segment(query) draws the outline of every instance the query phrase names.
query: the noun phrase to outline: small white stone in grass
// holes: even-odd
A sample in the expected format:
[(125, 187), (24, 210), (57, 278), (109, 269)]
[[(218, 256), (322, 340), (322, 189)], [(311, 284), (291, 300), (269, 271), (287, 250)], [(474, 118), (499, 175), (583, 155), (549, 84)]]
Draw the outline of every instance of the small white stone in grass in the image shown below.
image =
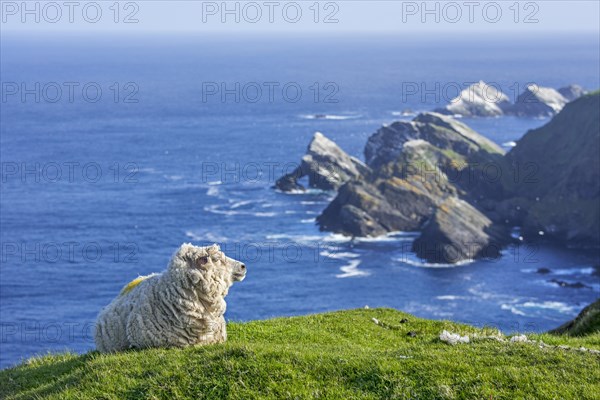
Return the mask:
[(455, 345), (459, 343), (469, 343), (469, 340), (470, 341), (468, 336), (461, 336), (458, 334), (451, 333), (445, 330), (440, 334), (440, 340), (444, 342), (448, 343), (452, 345)]
[(379, 322), (376, 318), (372, 318), (372, 320), (375, 324), (379, 325)]
[(370, 308), (367, 304), (366, 306), (365, 304), (364, 309), (369, 309)]
[(510, 340), (510, 342), (514, 343), (515, 342), (525, 342), (525, 343), (529, 341), (526, 335), (516, 335), (518, 336), (513, 336)]

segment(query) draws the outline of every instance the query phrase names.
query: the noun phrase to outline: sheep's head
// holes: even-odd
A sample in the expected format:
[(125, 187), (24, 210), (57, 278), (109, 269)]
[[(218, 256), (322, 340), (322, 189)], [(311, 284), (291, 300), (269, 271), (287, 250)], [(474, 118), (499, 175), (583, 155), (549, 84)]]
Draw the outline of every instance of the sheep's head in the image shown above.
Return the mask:
[(207, 294), (211, 294), (216, 290), (219, 295), (226, 294), (226, 290), (236, 281), (242, 281), (246, 275), (246, 266), (241, 262), (226, 256), (217, 244), (205, 247), (199, 247), (186, 243), (181, 246), (172, 260), (169, 268), (171, 274), (174, 274), (185, 282), (190, 282), (193, 287)]

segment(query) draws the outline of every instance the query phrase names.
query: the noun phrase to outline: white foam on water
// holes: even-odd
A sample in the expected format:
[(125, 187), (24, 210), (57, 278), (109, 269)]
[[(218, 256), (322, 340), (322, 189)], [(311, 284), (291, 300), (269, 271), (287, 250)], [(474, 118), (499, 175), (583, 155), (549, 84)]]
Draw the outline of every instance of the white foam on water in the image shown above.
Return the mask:
[(207, 191), (206, 193), (208, 196), (217, 197), (219, 194), (219, 188), (215, 186), (210, 186)]
[(561, 313), (568, 314), (573, 314), (575, 311), (575, 307), (567, 305), (566, 303), (554, 301), (545, 301), (540, 303), (538, 302), (529, 301), (519, 305), (522, 307), (529, 308), (548, 309), (557, 311)]
[(367, 276), (371, 273), (357, 269), (361, 262), (358, 260), (352, 260), (346, 265), (339, 268), (344, 273), (340, 274), (336, 274), (336, 278), (346, 278), (350, 277)]
[(361, 115), (346, 115), (326, 114), (306, 114), (299, 116), (304, 119), (315, 120), (321, 119), (328, 120), (340, 120), (355, 119), (361, 117)]
[(205, 233), (199, 234), (192, 231), (186, 231), (185, 233), (186, 237), (187, 237), (194, 241), (201, 242), (215, 242), (213, 243), (221, 242), (225, 242), (229, 239), (227, 237), (210, 233)]
[(508, 310), (513, 314), (521, 316), (527, 316), (527, 314), (521, 311), (512, 305), (508, 304), (502, 304), (501, 307), (502, 310)]
[(476, 261), (471, 259), (462, 260), (458, 262), (453, 264), (445, 263), (431, 263), (420, 260), (416, 256), (409, 258), (406, 256), (399, 258), (393, 258), (392, 260), (396, 262), (403, 263), (413, 266), (423, 268), (453, 268), (462, 266), (470, 264)]
[(436, 299), (440, 300), (449, 301), (464, 300), (468, 299), (468, 297), (455, 295), (443, 295), (441, 296), (437, 296)]
[(321, 256), (330, 258), (335, 259), (351, 259), (359, 257), (359, 255), (354, 253), (346, 252), (333, 252), (324, 251), (320, 252)]

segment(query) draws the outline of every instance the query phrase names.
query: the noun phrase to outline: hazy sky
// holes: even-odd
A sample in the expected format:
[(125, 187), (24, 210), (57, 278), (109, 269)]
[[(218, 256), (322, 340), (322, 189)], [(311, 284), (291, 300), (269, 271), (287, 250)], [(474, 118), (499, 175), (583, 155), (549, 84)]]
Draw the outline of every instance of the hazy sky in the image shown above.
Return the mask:
[(170, 0), (120, 1), (74, 1), (68, 0), (27, 2), (2, 0), (2, 32), (19, 31), (45, 32), (52, 31), (95, 32), (100, 31), (161, 32), (217, 32), (272, 33), (349, 32), (442, 33), (517, 32), (530, 33), (555, 31), (562, 32), (600, 32), (600, 0), (585, 1), (550, 0), (538, 1), (385, 1), (375, 0), (313, 1), (186, 1)]

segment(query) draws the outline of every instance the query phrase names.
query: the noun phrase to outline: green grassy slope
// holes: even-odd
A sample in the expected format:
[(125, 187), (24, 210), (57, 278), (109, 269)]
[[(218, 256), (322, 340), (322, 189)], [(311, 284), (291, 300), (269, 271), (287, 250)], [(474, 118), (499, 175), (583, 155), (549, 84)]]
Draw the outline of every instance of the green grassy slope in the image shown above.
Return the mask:
[(550, 333), (569, 335), (570, 336), (584, 336), (594, 332), (600, 332), (600, 299), (599, 299), (583, 309), (575, 319), (566, 323)]
[[(229, 324), (229, 342), (219, 345), (182, 349), (155, 349), (107, 355), (92, 352), (84, 355), (64, 354), (34, 358), (17, 367), (0, 372), (0, 399), (50, 398), (55, 399), (172, 399), (331, 398), (506, 399), (591, 399), (600, 397), (600, 354), (552, 347), (540, 348), (538, 344), (499, 342), (488, 339), (479, 339), (467, 344), (452, 346), (440, 341), (439, 335), (443, 329), (463, 334), (492, 334), (468, 326), (450, 322), (425, 320), (390, 309), (344, 311), (308, 316)], [(549, 344), (600, 349), (600, 333), (583, 337), (533, 335), (529, 337)], [(372, 322), (373, 317), (384, 323), (379, 325)]]

